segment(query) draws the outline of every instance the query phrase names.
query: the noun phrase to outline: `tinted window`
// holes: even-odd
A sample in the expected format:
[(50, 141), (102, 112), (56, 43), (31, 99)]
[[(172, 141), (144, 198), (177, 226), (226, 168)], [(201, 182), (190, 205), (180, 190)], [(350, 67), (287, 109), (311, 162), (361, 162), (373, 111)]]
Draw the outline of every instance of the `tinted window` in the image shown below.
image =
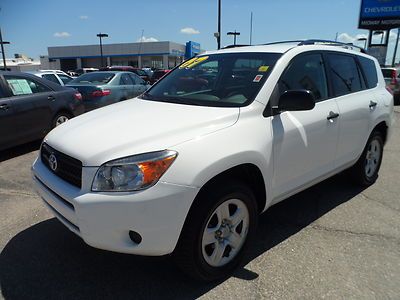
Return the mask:
[(332, 82), (334, 90), (335, 96), (340, 96), (359, 91), (362, 89), (360, 76), (355, 59), (352, 56), (336, 54), (329, 54), (329, 60), (332, 73)]
[(124, 73), (125, 74), (121, 74), (120, 81), (120, 85), (134, 85), (134, 83), (131, 78), (128, 74)]
[(60, 74), (58, 75), (61, 80), (64, 84), (66, 84), (73, 80), (73, 78), (62, 74)]
[(43, 74), (42, 77), (43, 78), (47, 80), (51, 81), (55, 83), (60, 84), (59, 80), (57, 78), (54, 74)]
[(27, 95), (36, 93), (47, 92), (51, 91), (49, 88), (29, 78), (25, 78), (16, 76), (10, 76), (6, 75), (4, 76), (6, 80), (6, 81), (10, 88), (14, 96), (23, 95)]
[(70, 84), (93, 84), (100, 85), (108, 83), (115, 75), (115, 73), (101, 72), (95, 72), (93, 73), (86, 73), (71, 81), (70, 80)]
[(288, 90), (296, 90), (303, 89), (311, 91), (314, 95), (316, 101), (326, 99), (328, 98), (328, 91), (325, 70), (321, 54), (308, 54), (295, 58), (286, 70), (279, 81), (278, 86), (281, 94)]
[(358, 56), (359, 60), (365, 76), (367, 82), (368, 88), (373, 88), (377, 86), (378, 81), (376, 68), (375, 63), (373, 60), (364, 57)]
[(154, 86), (146, 93), (141, 97), (148, 100), (171, 102), (175, 103), (208, 106), (229, 106), (233, 107), (244, 106), (252, 102), (265, 82), (277, 60), (282, 55), (275, 53), (257, 53), (233, 53), (213, 54), (205, 56), (199, 56), (188, 60), (172, 71), (161, 81)]

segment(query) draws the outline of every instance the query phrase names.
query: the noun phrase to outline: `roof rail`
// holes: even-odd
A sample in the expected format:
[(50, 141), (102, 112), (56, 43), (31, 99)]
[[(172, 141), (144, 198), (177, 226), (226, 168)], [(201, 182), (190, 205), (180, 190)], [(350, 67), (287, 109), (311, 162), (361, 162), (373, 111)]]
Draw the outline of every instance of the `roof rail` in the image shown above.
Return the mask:
[[(361, 53), (366, 53), (365, 49), (361, 47), (353, 45), (352, 43), (344, 43), (335, 41), (318, 39), (310, 39), (308, 40), (293, 40), (274, 42), (262, 44), (260, 45), (268, 45), (289, 44), (296, 44), (296, 46), (311, 45), (317, 45), (317, 44), (329, 46), (337, 46), (352, 50), (358, 49)], [(253, 46), (251, 45), (246, 45), (242, 44), (244, 45), (229, 45), (222, 48), (223, 49), (228, 49), (238, 47)]]
[(363, 53), (366, 53), (365, 49), (362, 48), (354, 45), (351, 43), (345, 43), (334, 41), (328, 40), (314, 39), (310, 39), (308, 40), (291, 40), (287, 41), (275, 42), (264, 44), (262, 45), (271, 45), (292, 43), (297, 43), (297, 46), (308, 45), (313, 45), (318, 44), (330, 46), (338, 46), (353, 50), (356, 49)]
[(298, 46), (305, 45), (313, 45), (318, 44), (332, 46), (340, 46), (345, 48), (348, 49), (354, 50), (354, 48), (358, 49), (361, 53), (366, 53), (365, 49), (361, 47), (353, 45), (352, 43), (345, 43), (334, 41), (328, 40), (310, 39), (311, 40), (306, 40), (299, 43)]
[(235, 45), (229, 45), (222, 48), (223, 49), (227, 49), (239, 47), (251, 46), (252, 45), (241, 44), (237, 44)]

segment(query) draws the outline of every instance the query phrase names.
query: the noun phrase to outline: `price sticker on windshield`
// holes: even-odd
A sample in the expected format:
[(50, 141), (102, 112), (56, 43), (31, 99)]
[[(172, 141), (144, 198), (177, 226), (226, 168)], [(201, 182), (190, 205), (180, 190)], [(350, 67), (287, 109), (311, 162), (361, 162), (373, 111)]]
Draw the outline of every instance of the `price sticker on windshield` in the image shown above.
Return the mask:
[(259, 72), (267, 72), (269, 68), (269, 66), (260, 66), (258, 69)]
[(261, 74), (258, 75), (257, 74), (253, 80), (253, 82), (258, 82), (256, 83), (260, 82), (263, 77), (263, 75), (259, 75)]
[(192, 68), (198, 64), (208, 59), (210, 57), (208, 56), (204, 56), (200, 57), (190, 59), (182, 64), (183, 65), (179, 66), (179, 69), (188, 68), (188, 69)]

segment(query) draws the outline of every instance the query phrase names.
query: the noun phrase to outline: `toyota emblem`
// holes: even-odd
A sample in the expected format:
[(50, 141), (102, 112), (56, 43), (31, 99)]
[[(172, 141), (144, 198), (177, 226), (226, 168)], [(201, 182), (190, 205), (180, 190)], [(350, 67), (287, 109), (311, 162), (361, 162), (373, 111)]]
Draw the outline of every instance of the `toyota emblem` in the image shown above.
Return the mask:
[(48, 163), (49, 161), (49, 165), (52, 171), (56, 171), (58, 164), (57, 166), (57, 161), (56, 157), (53, 153), (49, 156)]

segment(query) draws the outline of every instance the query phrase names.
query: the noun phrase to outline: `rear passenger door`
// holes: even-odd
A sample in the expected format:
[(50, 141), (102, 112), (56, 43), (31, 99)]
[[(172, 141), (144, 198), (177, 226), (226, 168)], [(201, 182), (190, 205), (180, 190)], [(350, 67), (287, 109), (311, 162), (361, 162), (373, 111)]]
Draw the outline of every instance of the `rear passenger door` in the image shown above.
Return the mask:
[(135, 93), (135, 84), (133, 80), (131, 79), (130, 74), (126, 73), (122, 73), (120, 79), (120, 84), (122, 88), (124, 91), (124, 98), (127, 99), (133, 98)]
[(314, 109), (307, 111), (286, 111), (274, 116), (272, 120), (274, 167), (273, 185), (274, 197), (276, 201), (317, 179), (322, 177), (332, 171), (334, 167), (339, 130), (337, 119), (330, 117), (338, 112), (338, 108), (335, 99), (330, 99), (325, 66), (321, 53), (317, 52), (312, 52), (295, 57), (284, 72), (278, 82), (279, 96), (286, 91), (304, 89), (312, 92), (316, 100)]
[(135, 82), (134, 90), (134, 94), (133, 97), (135, 97), (141, 94), (147, 90), (147, 85), (145, 81), (140, 77), (138, 75), (131, 73), (133, 74), (129, 74), (134, 82)]
[(358, 158), (366, 144), (369, 132), (369, 122), (371, 113), (376, 109), (369, 105), (377, 102), (374, 93), (367, 89), (362, 73), (355, 55), (336, 52), (338, 53), (327, 53), (329, 63), (330, 75), (333, 91), (339, 110), (339, 114), (338, 118), (339, 124), (339, 138), (337, 151), (336, 166), (340, 167), (353, 162)]

